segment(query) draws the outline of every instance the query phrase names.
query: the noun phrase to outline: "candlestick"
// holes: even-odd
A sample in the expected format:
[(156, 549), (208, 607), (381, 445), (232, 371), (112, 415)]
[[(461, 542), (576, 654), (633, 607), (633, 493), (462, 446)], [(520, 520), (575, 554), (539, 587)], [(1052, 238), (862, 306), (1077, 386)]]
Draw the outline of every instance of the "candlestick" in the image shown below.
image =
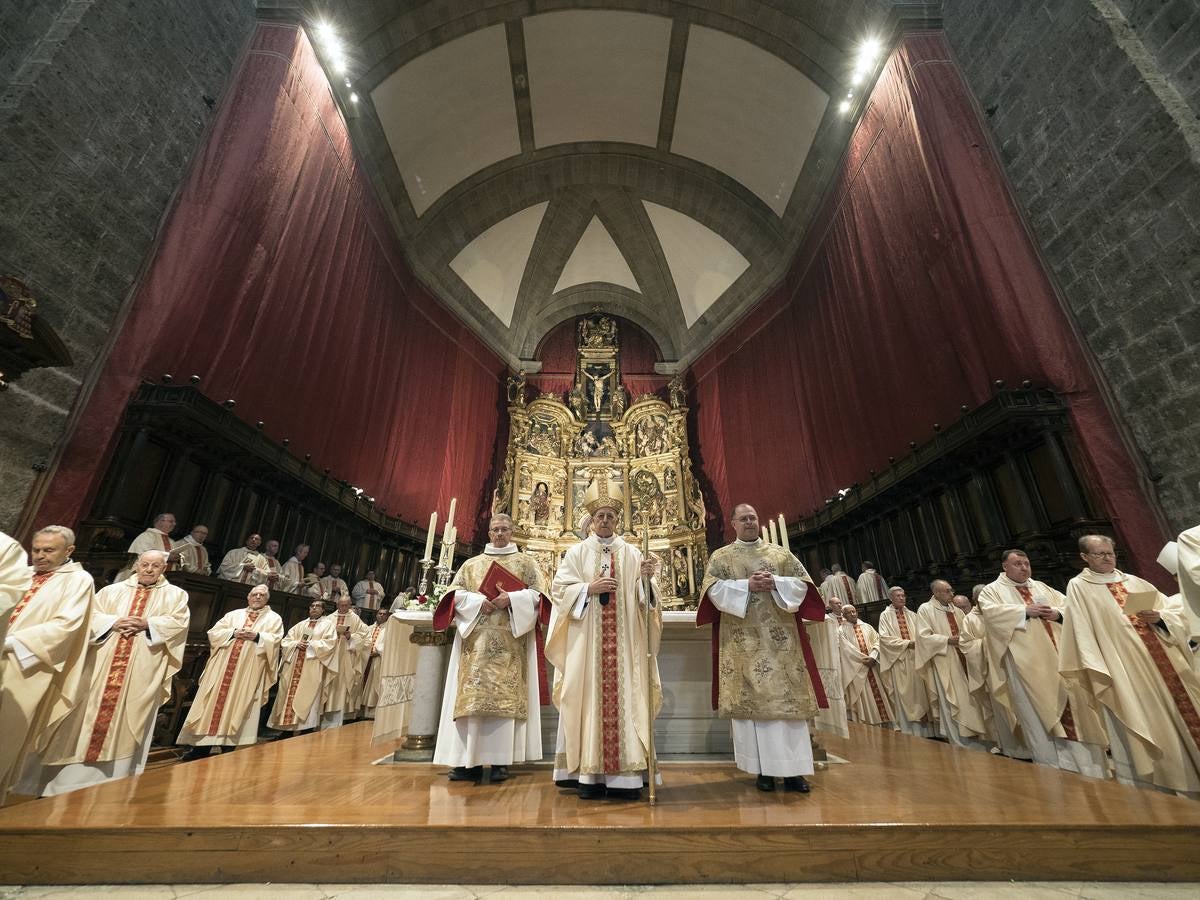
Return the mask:
[(422, 573), (420, 581), (418, 585), (418, 595), (422, 597), (427, 596), (428, 586), (429, 588), (428, 575), (434, 561), (429, 557), (431, 547), (427, 550), (425, 559), (420, 560), (420, 564), (422, 568)]
[(436, 534), (437, 513), (435, 510), (431, 515), (427, 533), (427, 537), (423, 559), (428, 560), (432, 560), (432, 552), (434, 539)]
[(778, 514), (778, 526), (781, 543), (784, 549), (790, 552), (790, 544), (787, 532), (786, 522), (782, 513)]

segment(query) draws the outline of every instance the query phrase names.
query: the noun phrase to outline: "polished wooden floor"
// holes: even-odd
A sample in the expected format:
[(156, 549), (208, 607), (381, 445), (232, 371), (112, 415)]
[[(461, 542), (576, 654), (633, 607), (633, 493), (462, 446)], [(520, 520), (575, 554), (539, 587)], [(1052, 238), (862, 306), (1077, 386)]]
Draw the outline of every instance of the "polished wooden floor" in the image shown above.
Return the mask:
[(850, 740), (826, 739), (829, 750), (849, 761), (814, 775), (812, 794), (762, 794), (729, 764), (667, 763), (657, 806), (632, 802), (586, 802), (553, 786), (545, 769), (520, 772), (504, 784), (488, 786), (446, 782), (443, 769), (421, 764), (371, 766), (395, 745), (373, 745), (366, 722), (154, 771), (132, 779), (0, 810), (0, 883), (273, 882), (649, 883), (950, 880), (1200, 880), (1200, 803), (1094, 780), (853, 724)]

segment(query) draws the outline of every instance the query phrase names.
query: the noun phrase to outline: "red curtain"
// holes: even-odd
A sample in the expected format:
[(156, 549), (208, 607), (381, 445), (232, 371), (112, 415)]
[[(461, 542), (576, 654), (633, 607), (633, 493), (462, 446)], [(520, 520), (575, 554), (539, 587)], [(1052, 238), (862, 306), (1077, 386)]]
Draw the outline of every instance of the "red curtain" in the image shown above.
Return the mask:
[(962, 404), (974, 407), (989, 399), (996, 378), (1015, 386), (1026, 379), (1049, 385), (1066, 398), (1088, 466), (1135, 570), (1149, 578), (1160, 574), (1153, 562), (1164, 539), (1072, 327), (1061, 308), (1015, 209), (968, 92), (940, 34), (906, 36), (887, 64), (852, 137), (842, 169), (808, 241), (784, 283), (697, 361), (692, 368), (698, 458), (723, 514), (743, 499), (792, 520), (810, 513), (828, 497), (909, 452), (908, 443), (932, 438), (932, 424), (956, 421)]
[(394, 236), (350, 147), (349, 134), (305, 33), (293, 26), (261, 23), (205, 146), (199, 151), (136, 295), (131, 311), (38, 513), (39, 522), (75, 522), (87, 514), (93, 493), (107, 466), (121, 412), (141, 381), (171, 372), (180, 383), (191, 374), (201, 375), (201, 389), (214, 400), (236, 399), (236, 415), (249, 422), (263, 420), (271, 438), (290, 438), (290, 449), (358, 487), (407, 521), (420, 523), (436, 508), (444, 519), (451, 495), (459, 498), (457, 525), (465, 537), (475, 533), (475, 515), (485, 507), (502, 407), (504, 363), (418, 284), (401, 258)]

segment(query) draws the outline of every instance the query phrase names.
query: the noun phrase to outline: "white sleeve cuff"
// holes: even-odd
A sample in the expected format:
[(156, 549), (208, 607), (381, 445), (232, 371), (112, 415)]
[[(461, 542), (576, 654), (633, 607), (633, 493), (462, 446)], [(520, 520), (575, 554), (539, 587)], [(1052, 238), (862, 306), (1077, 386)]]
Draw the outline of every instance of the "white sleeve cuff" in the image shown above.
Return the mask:
[(776, 603), (780, 608), (790, 613), (798, 612), (806, 595), (808, 588), (808, 582), (798, 577), (792, 577), (774, 576), (774, 582), (775, 586), (772, 593)]
[(148, 620), (147, 624), (148, 626), (146, 636), (150, 647), (156, 647), (161, 646), (164, 642), (162, 637), (151, 620)]
[(576, 620), (582, 620), (587, 608), (589, 596), (587, 592), (588, 588), (588, 584), (580, 584), (578, 591), (578, 596), (571, 610), (571, 617)]
[(521, 637), (534, 629), (537, 621), (539, 594), (537, 590), (530, 588), (510, 593), (510, 621), (513, 637)]
[(28, 671), (34, 667), (39, 661), (38, 657), (33, 653), (17, 638), (13, 636), (7, 636), (5, 643), (7, 649), (11, 649), (22, 671)]
[(481, 617), (482, 606), (487, 599), (482, 593), (460, 589), (456, 589), (454, 601), (455, 605), (455, 623), (456, 629), (461, 638), (466, 639), (473, 631)]
[(718, 580), (708, 589), (708, 595), (714, 606), (720, 611), (738, 618), (744, 618), (747, 612), (749, 597), (748, 579)]

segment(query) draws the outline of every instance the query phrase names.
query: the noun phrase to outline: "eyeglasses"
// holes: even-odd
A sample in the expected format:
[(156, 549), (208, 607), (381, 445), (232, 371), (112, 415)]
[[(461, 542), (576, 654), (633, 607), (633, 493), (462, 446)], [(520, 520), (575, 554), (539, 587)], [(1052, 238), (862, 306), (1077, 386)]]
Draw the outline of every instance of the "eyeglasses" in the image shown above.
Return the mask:
[(1091, 557), (1103, 559), (1115, 559), (1116, 555), (1115, 551), (1105, 551), (1101, 552), (1086, 552), (1085, 555)]

